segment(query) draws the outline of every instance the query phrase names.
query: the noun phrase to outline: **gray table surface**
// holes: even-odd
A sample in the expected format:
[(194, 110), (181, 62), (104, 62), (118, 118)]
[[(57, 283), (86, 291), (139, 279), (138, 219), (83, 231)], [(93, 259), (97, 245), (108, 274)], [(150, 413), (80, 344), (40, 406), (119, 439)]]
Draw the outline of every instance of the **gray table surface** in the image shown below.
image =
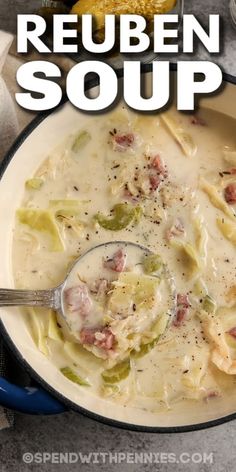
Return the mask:
[[(55, 417), (38, 417), (15, 414), (15, 428), (0, 432), (0, 468), (2, 472), (9, 471), (47, 471), (65, 470), (72, 471), (78, 469), (89, 472), (98, 468), (102, 471), (149, 471), (160, 470), (164, 472), (174, 470), (178, 472), (186, 470), (199, 471), (235, 471), (236, 453), (234, 449), (235, 443), (234, 438), (236, 430), (236, 421), (207, 430), (181, 434), (166, 435), (129, 432), (100, 424), (73, 412), (69, 412)], [(178, 456), (184, 452), (191, 454), (195, 453), (206, 454), (213, 453), (213, 464), (204, 463), (151, 464), (133, 464), (124, 462), (120, 464), (102, 464), (100, 458), (100, 464), (61, 464), (51, 463), (39, 464), (33, 463), (28, 465), (23, 462), (22, 455), (27, 452), (38, 452), (80, 452), (84, 453), (95, 452), (155, 452), (164, 453), (173, 452)], [(223, 20), (224, 44), (221, 54), (215, 57), (215, 61), (219, 62), (226, 72), (236, 75), (236, 32), (231, 23), (228, 6), (229, 0), (186, 0), (186, 11), (194, 13), (204, 21), (209, 13), (219, 13)], [(16, 13), (29, 13), (41, 3), (36, 0), (0, 0), (0, 28), (15, 32)], [(198, 59), (206, 59), (209, 55), (200, 47), (196, 53)], [(58, 459), (54, 455), (54, 461)]]

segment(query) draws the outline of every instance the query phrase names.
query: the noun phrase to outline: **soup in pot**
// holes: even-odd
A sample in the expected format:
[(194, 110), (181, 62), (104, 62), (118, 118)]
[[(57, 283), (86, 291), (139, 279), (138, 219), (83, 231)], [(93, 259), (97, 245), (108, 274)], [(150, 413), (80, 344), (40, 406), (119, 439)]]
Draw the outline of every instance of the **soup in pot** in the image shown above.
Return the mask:
[[(139, 249), (129, 252), (124, 243), (115, 251), (110, 250), (109, 257), (101, 252), (91, 254), (79, 268), (72, 271), (63, 301), (68, 318), (68, 325), (55, 311), (44, 309), (24, 308), (25, 322), (39, 350), (55, 364), (67, 381), (78, 384), (78, 389), (90, 389), (96, 397), (106, 397), (108, 401), (151, 411), (174, 409), (180, 402), (213, 400), (235, 389), (236, 361), (236, 285), (235, 277), (236, 216), (236, 152), (235, 121), (231, 118), (209, 109), (200, 109), (197, 115), (182, 114), (173, 109), (157, 115), (138, 115), (121, 105), (113, 111), (98, 117), (91, 116), (83, 128), (78, 120), (78, 131), (65, 138), (26, 182), (24, 196), (16, 215), (13, 246), (15, 283), (18, 288), (43, 289), (53, 287), (62, 282), (75, 260), (89, 249), (102, 243), (113, 241), (130, 241), (148, 249), (145, 258)], [(168, 277), (170, 273), (173, 286), (169, 292)]]

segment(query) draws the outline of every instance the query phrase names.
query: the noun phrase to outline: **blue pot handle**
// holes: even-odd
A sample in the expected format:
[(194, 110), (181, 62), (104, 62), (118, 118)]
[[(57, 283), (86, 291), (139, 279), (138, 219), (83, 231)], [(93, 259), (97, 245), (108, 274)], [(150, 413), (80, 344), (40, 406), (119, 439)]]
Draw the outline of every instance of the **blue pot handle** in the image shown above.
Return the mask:
[(62, 413), (66, 410), (65, 406), (47, 392), (41, 388), (35, 387), (20, 387), (11, 383), (2, 377), (0, 377), (0, 405), (13, 410), (29, 414), (39, 414), (45, 415)]

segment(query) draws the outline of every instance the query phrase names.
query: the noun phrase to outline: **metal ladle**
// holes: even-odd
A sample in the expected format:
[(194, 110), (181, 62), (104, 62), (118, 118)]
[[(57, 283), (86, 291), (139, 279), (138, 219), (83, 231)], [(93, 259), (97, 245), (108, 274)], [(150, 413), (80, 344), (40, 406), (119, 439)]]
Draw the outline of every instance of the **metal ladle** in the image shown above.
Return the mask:
[[(89, 255), (90, 256), (95, 251), (100, 251), (103, 257), (107, 255), (111, 246), (114, 246), (114, 251), (123, 248), (128, 251), (129, 247), (135, 248), (140, 250), (142, 256), (153, 254), (148, 248), (138, 244), (126, 241), (113, 241), (105, 243), (93, 247), (80, 256), (74, 263), (63, 282), (57, 287), (46, 290), (26, 290), (8, 289), (0, 288), (0, 307), (11, 306), (25, 306), (50, 308), (58, 312), (68, 323), (64, 301), (64, 292), (67, 287), (67, 283), (71, 273), (79, 268), (81, 261)], [(166, 266), (164, 266), (164, 275), (169, 284), (171, 301), (170, 314), (170, 319), (174, 315), (176, 303), (176, 298), (175, 285), (173, 279)]]

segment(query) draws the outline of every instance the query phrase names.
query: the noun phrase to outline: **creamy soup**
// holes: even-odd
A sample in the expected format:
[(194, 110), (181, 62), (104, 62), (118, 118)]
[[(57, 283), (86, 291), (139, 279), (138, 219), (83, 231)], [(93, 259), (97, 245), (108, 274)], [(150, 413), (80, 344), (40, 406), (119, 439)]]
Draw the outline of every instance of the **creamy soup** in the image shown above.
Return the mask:
[(205, 109), (200, 109), (197, 115), (182, 114), (172, 109), (160, 115), (138, 115), (121, 106), (108, 114), (90, 118), (88, 127), (82, 129), (79, 122), (77, 134), (66, 137), (27, 181), (23, 200), (16, 216), (13, 248), (15, 283), (18, 288), (41, 289), (53, 287), (61, 283), (77, 258), (92, 247), (111, 241), (128, 241), (147, 247), (146, 257), (138, 248), (131, 250), (123, 244), (108, 253), (93, 252), (72, 270), (63, 300), (68, 323), (58, 314), (46, 309), (24, 309), (25, 321), (39, 350), (55, 364), (68, 381), (78, 383), (78, 389), (90, 389), (96, 397), (106, 397), (107, 401), (153, 411), (177, 407), (179, 403), (193, 400), (201, 402), (225, 395), (234, 389), (236, 370), (236, 284), (235, 280), (236, 210), (236, 150), (235, 121), (227, 116)]
[[(166, 330), (176, 309), (175, 285), (172, 277), (159, 256), (136, 244), (117, 242), (97, 246), (83, 255), (75, 264), (63, 286), (62, 299), (62, 312), (70, 329), (80, 342), (98, 357), (105, 359), (117, 369), (118, 361), (126, 360), (131, 355), (139, 356), (159, 340), (160, 335)], [(144, 332), (147, 340), (144, 344)], [(151, 346), (149, 342), (151, 338)]]

